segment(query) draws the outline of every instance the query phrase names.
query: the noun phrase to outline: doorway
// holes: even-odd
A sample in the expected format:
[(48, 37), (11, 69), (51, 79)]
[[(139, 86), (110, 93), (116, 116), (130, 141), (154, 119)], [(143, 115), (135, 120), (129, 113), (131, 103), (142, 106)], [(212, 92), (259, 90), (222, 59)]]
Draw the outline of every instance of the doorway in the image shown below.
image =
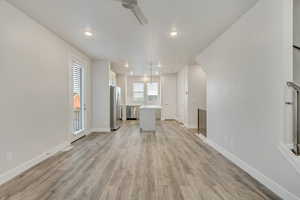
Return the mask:
[(84, 66), (83, 62), (73, 58), (72, 61), (71, 65), (72, 77), (71, 76), (72, 82), (72, 113), (72, 132), (73, 136), (72, 141), (76, 140), (84, 135), (85, 125), (85, 109), (86, 111), (85, 104), (85, 78), (84, 80), (85, 74)]

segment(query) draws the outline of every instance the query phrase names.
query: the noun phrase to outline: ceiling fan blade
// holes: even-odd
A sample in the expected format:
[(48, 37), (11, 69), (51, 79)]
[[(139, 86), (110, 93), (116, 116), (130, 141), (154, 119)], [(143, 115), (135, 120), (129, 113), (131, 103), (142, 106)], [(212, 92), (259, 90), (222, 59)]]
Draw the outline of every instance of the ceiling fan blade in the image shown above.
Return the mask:
[(145, 25), (148, 24), (148, 20), (147, 19), (143, 13), (141, 9), (138, 5), (135, 5), (131, 10), (136, 17), (138, 21), (139, 21), (141, 25)]

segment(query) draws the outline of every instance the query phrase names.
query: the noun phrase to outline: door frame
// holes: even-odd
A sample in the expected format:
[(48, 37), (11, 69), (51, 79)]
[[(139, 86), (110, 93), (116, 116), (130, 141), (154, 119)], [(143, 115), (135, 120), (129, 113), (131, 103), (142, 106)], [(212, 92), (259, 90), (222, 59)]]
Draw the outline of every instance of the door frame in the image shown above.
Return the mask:
[[(69, 130), (68, 139), (70, 143), (71, 143), (86, 135), (87, 133), (87, 112), (86, 108), (87, 96), (87, 70), (88, 64), (89, 62), (81, 57), (75, 54), (71, 54), (69, 60), (69, 65), (68, 69), (69, 73)], [(83, 109), (82, 118), (82, 130), (78, 132), (74, 133), (73, 130), (73, 74), (72, 67), (74, 62), (78, 62), (78, 63), (82, 64), (82, 88), (81, 86), (82, 92), (82, 98), (81, 96)]]

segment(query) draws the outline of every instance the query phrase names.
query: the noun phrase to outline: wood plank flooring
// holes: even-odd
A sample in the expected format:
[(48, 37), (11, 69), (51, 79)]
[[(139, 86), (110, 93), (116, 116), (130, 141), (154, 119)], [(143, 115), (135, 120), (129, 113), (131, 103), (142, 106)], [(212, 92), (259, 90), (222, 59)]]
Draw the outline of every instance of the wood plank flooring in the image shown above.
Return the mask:
[(279, 198), (240, 169), (227, 160), (221, 155), (205, 144), (201, 140), (173, 121), (159, 122), (157, 133), (146, 132), (140, 133), (138, 123), (134, 121), (125, 123), (118, 132), (105, 134), (95, 133), (88, 136), (75, 143), (73, 150), (59, 153), (29, 170), (16, 178), (0, 187), (0, 200), (131, 200), (266, 200)]

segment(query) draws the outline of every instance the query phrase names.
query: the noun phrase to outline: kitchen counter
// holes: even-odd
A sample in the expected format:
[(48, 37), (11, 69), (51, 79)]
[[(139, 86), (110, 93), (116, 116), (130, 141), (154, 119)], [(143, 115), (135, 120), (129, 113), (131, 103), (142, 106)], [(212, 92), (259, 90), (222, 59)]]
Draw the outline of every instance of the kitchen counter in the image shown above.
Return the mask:
[(162, 107), (161, 106), (153, 105), (144, 105), (139, 107), (141, 108), (139, 109), (161, 109)]
[(145, 105), (140, 107), (140, 129), (143, 131), (156, 131), (156, 111), (161, 109), (161, 106), (151, 105)]

